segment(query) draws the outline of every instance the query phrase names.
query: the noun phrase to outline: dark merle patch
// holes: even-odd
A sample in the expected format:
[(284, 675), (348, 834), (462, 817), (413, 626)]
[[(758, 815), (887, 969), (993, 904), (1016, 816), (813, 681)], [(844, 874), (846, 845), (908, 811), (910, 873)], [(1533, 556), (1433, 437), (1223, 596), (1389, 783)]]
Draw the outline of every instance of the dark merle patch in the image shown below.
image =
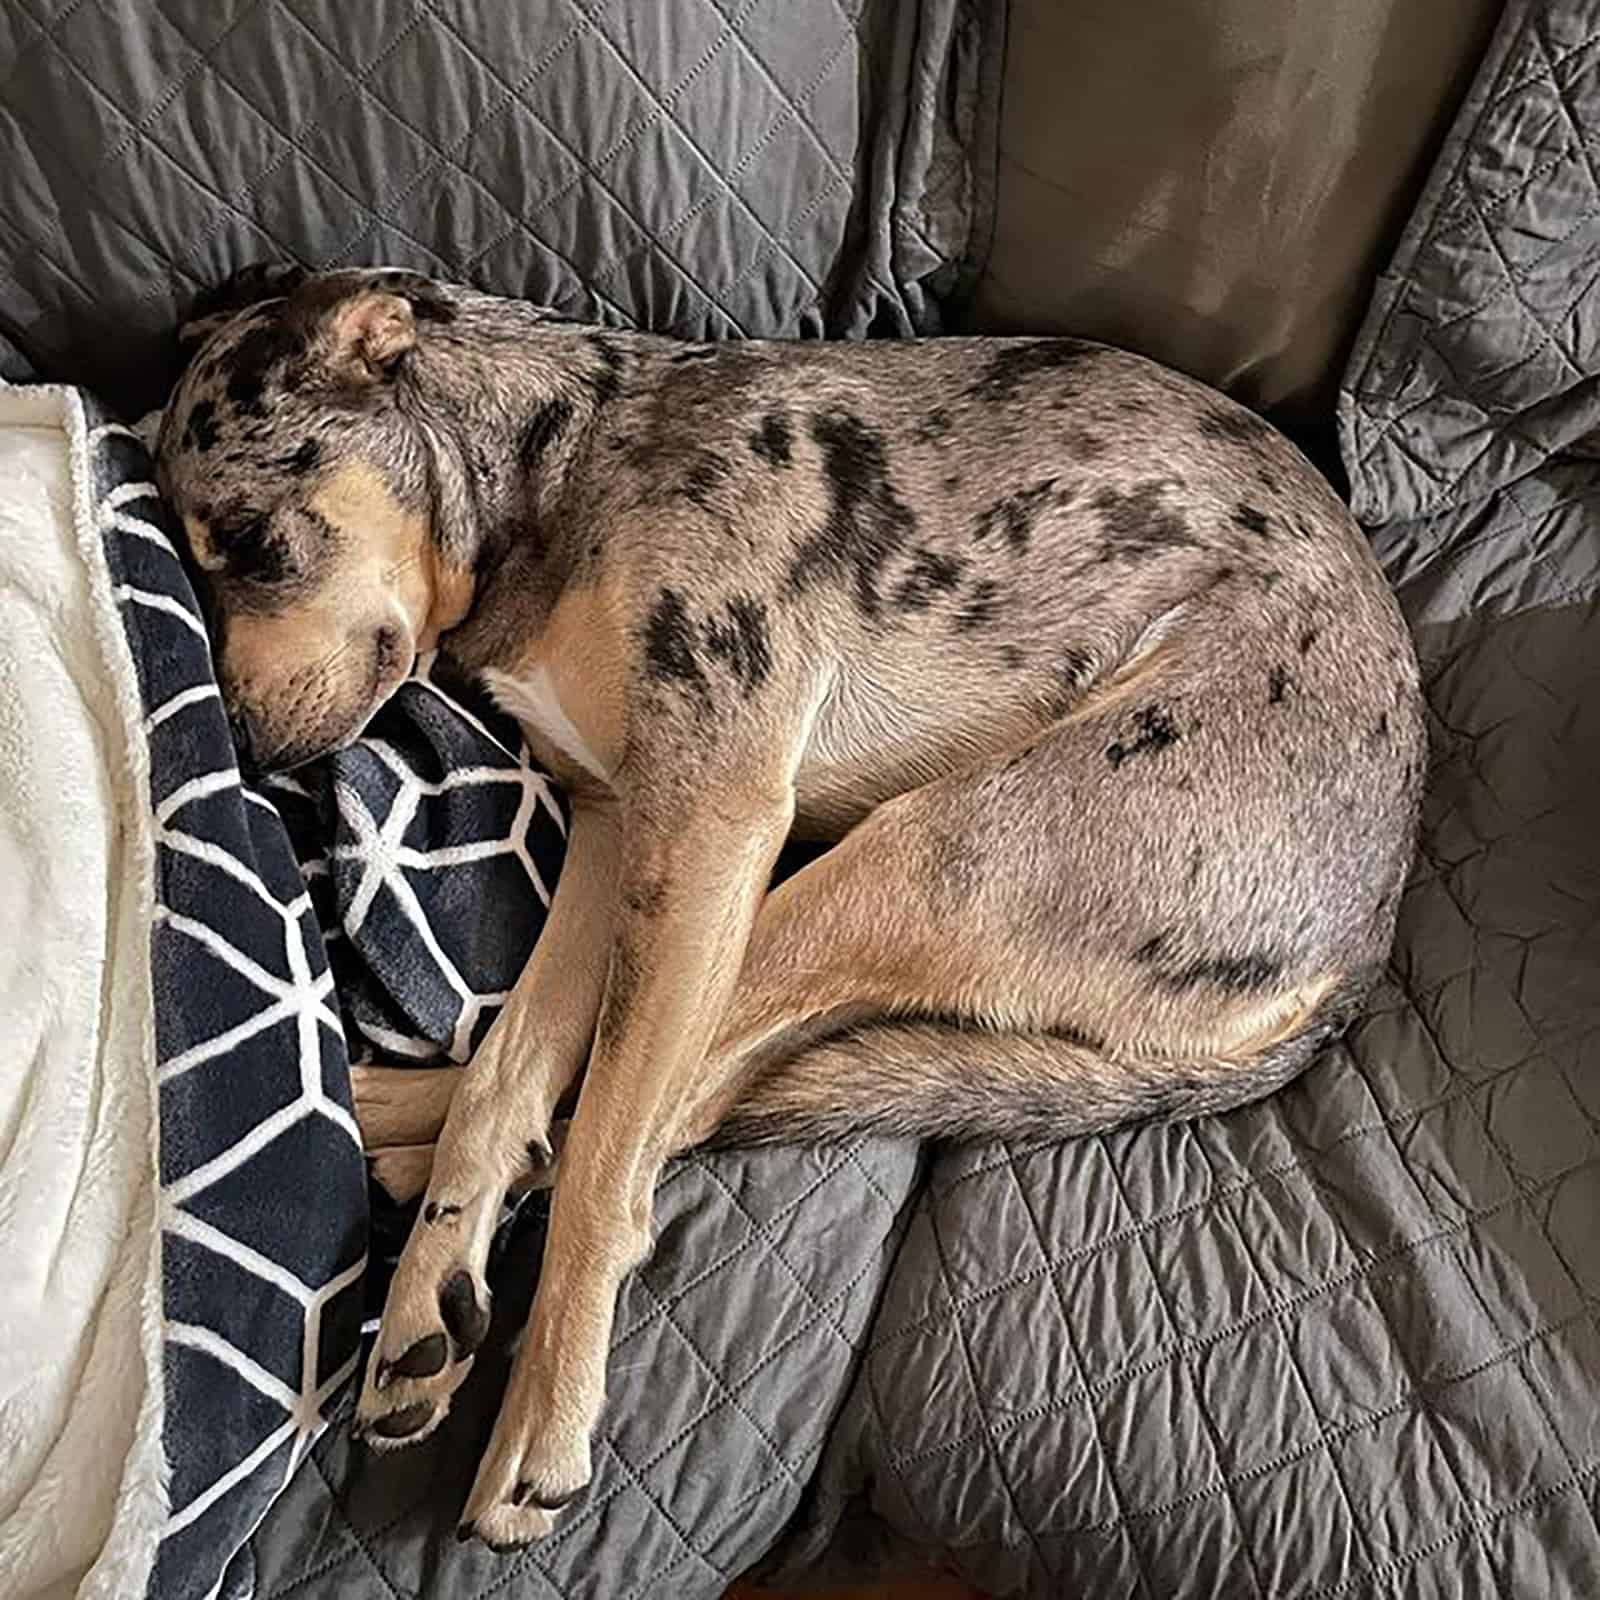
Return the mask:
[(1126, 761), (1136, 756), (1163, 751), (1178, 741), (1180, 734), (1169, 714), (1152, 705), (1137, 712), (1134, 719), (1136, 737), (1131, 743), (1113, 742), (1106, 750), (1107, 761), (1117, 770)]
[(1279, 482), (1275, 474), (1265, 466), (1257, 466), (1256, 471), (1256, 476), (1259, 483), (1270, 493), (1276, 494), (1279, 487)]
[(230, 575), (243, 581), (266, 585), (283, 584), (296, 575), (297, 568), (286, 541), (271, 536), (269, 516), (261, 510), (235, 505), (220, 511), (208, 521), (211, 545), (226, 562)]
[(324, 453), (322, 445), (317, 439), (308, 437), (290, 454), (280, 459), (279, 463), (295, 476), (303, 476), (311, 474), (321, 462)]
[(1002, 648), (1002, 661), (1009, 670), (1019, 670), (1025, 665), (1025, 655), (1019, 647), (1008, 642)]
[(1197, 843), (1191, 849), (1188, 865), (1187, 883), (1191, 886), (1198, 880), (1204, 863), (1204, 847)]
[(962, 487), (964, 480), (962, 473), (957, 472), (948, 474), (941, 480), (941, 487), (948, 493), (954, 493)]
[(972, 631), (992, 624), (996, 618), (999, 594), (998, 585), (990, 580), (983, 580), (975, 585), (968, 595), (965, 603), (955, 618), (955, 627), (961, 631)]
[(1083, 460), (1094, 460), (1106, 454), (1110, 447), (1106, 439), (1081, 427), (1072, 427), (1067, 429), (1064, 438), (1065, 445), (1074, 455)]
[(694, 451), (678, 487), (677, 494), (705, 510), (711, 509), (711, 494), (730, 474), (732, 469), (726, 457), (712, 450), (701, 448)]
[(1270, 426), (1260, 417), (1241, 407), (1227, 409), (1213, 408), (1202, 415), (1198, 424), (1200, 433), (1208, 438), (1236, 443), (1248, 443), (1261, 440), (1271, 432)]
[(1170, 946), (1171, 930), (1165, 930), (1155, 934), (1135, 949), (1132, 953), (1132, 960), (1142, 965), (1152, 965), (1166, 959), (1171, 953)]
[(1049, 501), (1057, 481), (1056, 477), (1050, 477), (1028, 488), (1017, 491), (995, 502), (979, 514), (974, 523), (973, 540), (981, 544), (997, 527), (1002, 531), (1008, 544), (1018, 555), (1026, 551), (1039, 515)]
[(489, 1326), (490, 1312), (479, 1304), (470, 1273), (464, 1269), (457, 1269), (440, 1288), (438, 1301), (441, 1318), (457, 1348), (458, 1356), (472, 1353), (481, 1345)]
[(1085, 651), (1072, 647), (1067, 647), (1062, 651), (1057, 670), (1062, 688), (1069, 697), (1075, 696), (1083, 689), (1092, 673), (1094, 665), (1093, 658)]
[(587, 381), (594, 394), (597, 405), (604, 405), (616, 397), (621, 387), (621, 373), (625, 364), (625, 358), (621, 350), (603, 334), (591, 333), (584, 338), (601, 362), (599, 369), (587, 375)]
[(949, 411), (943, 407), (937, 407), (925, 415), (913, 430), (913, 439), (919, 443), (932, 443), (946, 436), (951, 431), (952, 421)]
[(914, 552), (909, 570), (895, 592), (895, 605), (903, 610), (916, 611), (927, 609), (939, 595), (950, 592), (958, 587), (967, 565), (964, 558), (944, 555), (922, 546)]
[(1374, 743), (1387, 743), (1389, 736), (1389, 717), (1387, 712), (1382, 712), (1373, 728), (1372, 739)]
[(1146, 558), (1174, 549), (1199, 545), (1183, 512), (1165, 504), (1162, 497), (1169, 480), (1151, 479), (1141, 482), (1125, 493), (1107, 484), (1098, 490), (1093, 499), (1105, 536), (1101, 552), (1107, 557)]
[(423, 1219), (426, 1224), (434, 1224), (440, 1220), (460, 1215), (462, 1211), (462, 1206), (453, 1204), (443, 1204), (430, 1201), (424, 1206)]
[(213, 399), (206, 397), (198, 401), (191, 409), (184, 433), (184, 445), (203, 454), (213, 448), (218, 441), (219, 433), (216, 423), (216, 406)]
[(1301, 635), (1298, 642), (1299, 653), (1303, 656), (1309, 653), (1319, 637), (1319, 631), (1315, 628), (1308, 628)]
[(786, 417), (780, 413), (770, 412), (763, 417), (760, 427), (751, 434), (748, 442), (752, 452), (774, 469), (787, 468), (792, 462), (792, 430)]
[(658, 681), (677, 684), (693, 690), (702, 697), (709, 697), (709, 687), (696, 652), (695, 632), (681, 597), (672, 589), (663, 587), (645, 625), (645, 651), (646, 669), (650, 677)]
[(1268, 535), (1270, 528), (1270, 518), (1263, 511), (1241, 502), (1234, 510), (1232, 520), (1238, 526), (1253, 534), (1260, 536)]
[(293, 361), (304, 356), (307, 346), (304, 334), (281, 317), (269, 317), (252, 325), (226, 355), (226, 395), (241, 415), (261, 417), (266, 415), (265, 394), (269, 378), (276, 373), (287, 383), (293, 375), (284, 370)]
[(760, 600), (747, 595), (738, 595), (728, 600), (723, 618), (712, 616), (704, 625), (705, 644), (709, 653), (723, 661), (732, 672), (743, 694), (748, 698), (770, 677), (773, 664), (767, 610)]
[(680, 365), (714, 358), (718, 352), (717, 345), (702, 345), (676, 353), (669, 358), (669, 364)]
[(1273, 666), (1269, 673), (1268, 683), (1269, 691), (1269, 704), (1282, 705), (1294, 681), (1287, 668), (1280, 664)]
[(830, 490), (830, 509), (822, 526), (801, 544), (790, 567), (788, 587), (796, 595), (822, 580), (851, 581), (858, 609), (869, 618), (877, 618), (883, 605), (879, 584), (886, 562), (912, 538), (917, 523), (913, 512), (898, 496), (888, 476), (885, 439), (850, 412), (835, 410), (815, 415), (809, 428), (823, 455), (823, 471)]
[(1098, 346), (1083, 341), (1065, 338), (1051, 338), (1006, 344), (991, 356), (964, 394), (990, 403), (1002, 403), (1013, 399), (1021, 386), (1031, 378), (1046, 372), (1066, 371), (1094, 360), (1100, 352)]
[(1245, 993), (1272, 987), (1283, 974), (1283, 961), (1262, 951), (1239, 956), (1224, 956), (1195, 959), (1160, 977), (1161, 984), (1174, 991), (1181, 991), (1208, 983), (1231, 993)]
[(524, 471), (532, 471), (546, 453), (559, 439), (572, 420), (575, 409), (570, 400), (558, 397), (545, 401), (535, 408), (524, 427), (518, 447), (519, 460)]

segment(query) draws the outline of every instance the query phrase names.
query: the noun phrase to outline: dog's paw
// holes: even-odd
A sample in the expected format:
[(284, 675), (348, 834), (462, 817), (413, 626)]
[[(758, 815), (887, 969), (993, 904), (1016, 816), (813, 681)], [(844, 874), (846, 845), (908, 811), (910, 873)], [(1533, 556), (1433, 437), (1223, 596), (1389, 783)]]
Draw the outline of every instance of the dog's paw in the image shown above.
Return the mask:
[(454, 1393), (467, 1376), (490, 1323), (490, 1293), (480, 1274), (483, 1250), (472, 1247), (478, 1242), (459, 1226), (467, 1218), (463, 1209), (427, 1201), (395, 1272), (356, 1410), (353, 1432), (377, 1451), (396, 1449), (422, 1441), (443, 1421)]
[(592, 1475), (588, 1433), (573, 1431), (566, 1438), (557, 1427), (532, 1425), (503, 1407), (469, 1496), (457, 1537), (464, 1539), (475, 1537), (496, 1550), (525, 1544), (551, 1531), (556, 1516), (586, 1488)]

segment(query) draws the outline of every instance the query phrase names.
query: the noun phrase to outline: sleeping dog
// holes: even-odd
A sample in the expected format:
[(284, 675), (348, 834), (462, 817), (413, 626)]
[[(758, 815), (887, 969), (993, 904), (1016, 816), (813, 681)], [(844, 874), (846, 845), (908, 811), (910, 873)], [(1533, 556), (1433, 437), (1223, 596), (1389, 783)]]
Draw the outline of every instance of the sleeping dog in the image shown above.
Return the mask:
[[(486, 1252), (507, 1187), (550, 1178), (556, 1104), (579, 1077), (531, 1319), (462, 1526), (496, 1547), (532, 1539), (587, 1481), (618, 1283), (649, 1249), (653, 1186), (667, 1158), (702, 1141), (811, 1140), (863, 1133), (1042, 1139), (1217, 1111), (1277, 1089), (1349, 1018), (1389, 948), (1412, 849), (1424, 744), (1415, 658), (1400, 616), (1358, 527), (1307, 462), (1265, 423), (1211, 390), (1132, 355), (1072, 339), (697, 344), (577, 326), (528, 306), (394, 271), (248, 276), (188, 331), (195, 353), (161, 423), (159, 482), (180, 515), (215, 632), (219, 679), (241, 752), (261, 769), (292, 767), (351, 742), (424, 652), (439, 644), (486, 684), (572, 799), (569, 850), (544, 934), (484, 1044), (464, 1072), (364, 1071), (355, 1088), (368, 1145), (433, 1145), (425, 1199), (395, 1274), (356, 1418), (375, 1448), (411, 1444), (439, 1425), (489, 1323)], [(839, 843), (769, 893), (774, 858), (790, 832)]]

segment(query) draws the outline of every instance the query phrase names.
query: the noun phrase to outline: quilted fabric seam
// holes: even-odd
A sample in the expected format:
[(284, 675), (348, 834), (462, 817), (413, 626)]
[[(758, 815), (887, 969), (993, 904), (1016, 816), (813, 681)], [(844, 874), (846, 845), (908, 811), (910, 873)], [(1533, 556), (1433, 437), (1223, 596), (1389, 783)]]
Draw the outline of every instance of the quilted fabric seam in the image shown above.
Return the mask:
[[(1180, 1335), (1158, 1354), (1121, 1366), (1095, 1381), (1092, 1392), (1104, 1394), (1194, 1354), (1222, 1345), (1280, 1312), (1299, 1311), (1338, 1290), (1360, 1282), (1410, 1256), (1444, 1248), (1474, 1226), (1520, 1203), (1520, 1196), (1514, 1195), (1487, 1206), (1472, 1209), (1435, 1231), (1365, 1255), (1356, 1264), (1314, 1286), (1221, 1328), (1203, 1334)], [(941, 1319), (955, 1321), (964, 1313), (1025, 1281), (1034, 1281), (1040, 1274), (1036, 1271), (918, 1319), (918, 1331), (937, 1325)], [(1595, 1164), (1593, 1156), (1555, 1171), (1530, 1188), (1530, 1193), (1541, 1194)], [(874, 1360), (886, 1348), (906, 1336), (905, 1327), (871, 1351)]]
[[(984, 1425), (983, 1440), (997, 1480), (1005, 1495), (1012, 1516), (1026, 1534), (1041, 1573), (1052, 1578), (1056, 1576), (1045, 1555), (1036, 1532), (1022, 1510), (1017, 1490), (989, 1430), (989, 1413), (967, 1332), (961, 1320), (955, 1317), (952, 1322), (962, 1356), (962, 1367), (976, 1412)], [(952, 1276), (944, 1240), (938, 1222), (936, 1208), (929, 1207), (930, 1236), (935, 1249), (939, 1271), (949, 1294)]]
[[(1238, 1545), (1251, 1576), (1253, 1586), (1260, 1600), (1267, 1600), (1267, 1592), (1248, 1536), (1247, 1527), (1236, 1493), (1236, 1486), (1226, 1475), (1222, 1451), (1220, 1430), (1206, 1403), (1197, 1374), (1187, 1354), (1180, 1353), (1179, 1362), (1189, 1376), (1196, 1410), (1207, 1436), (1218, 1473), (1222, 1475), (1226, 1496), (1238, 1539)], [(1162, 1284), (1156, 1262), (1150, 1250), (1147, 1234), (1140, 1233), (1139, 1246), (1169, 1330), (1176, 1334), (1178, 1325), (1166, 1287)], [(1135, 1215), (1121, 1172), (1107, 1150), (1106, 1163), (1121, 1203), (1131, 1217)], [(1104, 1149), (1104, 1139), (1102, 1135), (1099, 1141)]]
[[(1127, 1516), (1129, 1501), (1116, 1471), (1111, 1452), (1106, 1447), (1101, 1421), (1088, 1390), (1088, 1374), (1067, 1306), (1056, 1276), (1052, 1271), (1047, 1276), (1065, 1337), (1085, 1396), (1085, 1403), (1098, 1456), (1118, 1511), (1117, 1521), (1129, 1548), (1141, 1590), (1153, 1600), (1158, 1598)], [(1050, 1256), (1042, 1229), (1014, 1163), (1007, 1162), (1006, 1168), (1041, 1258), (1048, 1263)]]
[[(358, 76), (302, 16), (290, 9), (289, 14), (305, 34), (338, 70), (345, 74), (356, 93), (367, 97), (429, 150), (436, 157), (387, 202), (396, 207), (427, 179), (447, 167), (457, 172), (504, 215), (512, 218), (514, 225), (498, 237), (507, 238), (520, 229), (535, 246), (557, 260), (571, 273), (574, 283), (583, 284), (585, 278), (571, 258), (537, 234), (527, 221), (513, 217), (505, 201), (434, 139), (372, 88), (367, 79), (391, 52), (387, 50)], [(351, 236), (324, 263), (325, 268), (337, 267), (376, 224), (392, 229), (439, 263), (447, 276), (467, 275), (476, 256), (465, 262), (453, 262), (425, 243), (388, 211), (359, 202), (371, 221)], [(584, 286), (592, 301), (614, 315), (619, 322), (630, 327), (634, 320), (610, 297)], [(534, 215), (542, 213), (583, 180), (581, 171), (570, 183), (543, 200)], [(582, 29), (575, 29), (561, 45), (554, 48), (535, 71), (533, 77), (553, 63), (569, 40), (576, 38)], [(507, 108), (503, 108), (470, 128), (458, 143), (463, 146)], [(481, 66), (481, 59), (453, 30), (449, 30)], [(507, 105), (521, 103), (509, 89)], [(419, 10), (414, 21), (419, 22), (425, 13)], [(436, 15), (434, 20), (449, 29)]]
[[(1326, 1430), (1327, 1445), (1342, 1445), (1406, 1413), (1420, 1415), (1428, 1403), (1428, 1395), (1474, 1378), (1581, 1323), (1589, 1323), (1595, 1313), (1585, 1308), (1533, 1332), (1486, 1360), (1420, 1388), (1409, 1388), (1402, 1398), (1385, 1407), (1364, 1413), (1359, 1421), (1340, 1424)], [(1224, 1496), (1226, 1477), (1221, 1471), (1192, 1491), (1131, 1509), (1124, 1518), (1129, 1522), (1152, 1521)], [(1326, 1446), (1319, 1438), (1267, 1458), (1232, 1475), (1231, 1482), (1240, 1486), (1264, 1480), (1320, 1453)], [(995, 1425), (998, 1434), (1046, 1416), (1061, 1414), (1078, 1400), (1076, 1393), (1059, 1402), (1010, 1413), (1003, 1424)], [(891, 1460), (891, 1466), (912, 1466), (971, 1446), (977, 1435), (966, 1436)], [(1117, 1519), (1103, 1519), (1040, 1535), (1052, 1539), (1109, 1533), (1118, 1527)]]
[[(1303, 1400), (1318, 1432), (1317, 1448), (1325, 1452), (1352, 1528), (1369, 1565), (1374, 1555), (1367, 1530), (1362, 1525), (1328, 1433), (1325, 1420), (1320, 1413), (1300, 1358), (1296, 1353), (1285, 1313), (1279, 1311), (1274, 1318), (1279, 1340), (1293, 1372)], [(1218, 1214), (1226, 1217), (1258, 1288), (1263, 1294), (1269, 1294), (1268, 1281), (1256, 1251), (1233, 1209), (1224, 1204), (1218, 1208)], [(1202, 1138), (1192, 1141), (1198, 1147), (1215, 1185), (1217, 1176), (1214, 1161)], [(1314, 1448), (1306, 1458), (1318, 1452)]]
[[(534, 216), (546, 211), (587, 177), (601, 188), (607, 197), (643, 236), (645, 250), (655, 250), (660, 259), (675, 271), (693, 291), (743, 335), (747, 332), (733, 312), (653, 236), (652, 230), (641, 221), (606, 182), (599, 170), (653, 126), (665, 119), (687, 140), (687, 136), (662, 102), (650, 94), (658, 114), (643, 116), (623, 139), (592, 161), (581, 154), (568, 140), (530, 107), (522, 97), (530, 78), (509, 89), (511, 99), (559, 145), (580, 170), (568, 184), (543, 200)], [(469, 272), (486, 255), (519, 230), (542, 246), (544, 241), (533, 232), (529, 223), (502, 203), (502, 209), (512, 224), (461, 263), (458, 270)], [(584, 21), (574, 36), (588, 29), (621, 61), (627, 64), (597, 20), (602, 6), (591, 12), (584, 11), (574, 0), (568, 0), (569, 9), (577, 11)], [(496, 82), (505, 83), (489, 62), (442, 17), (435, 17), (441, 27), (445, 28)], [(708, 56), (668, 93), (674, 100), (712, 58)], [(603, 276), (606, 263), (601, 263), (586, 278)], [(466, 167), (455, 157), (447, 157), (458, 170), (466, 174)], [(422, 0), (423, 4), (431, 7), (431, 0)], [(706, 159), (696, 150), (702, 162)]]

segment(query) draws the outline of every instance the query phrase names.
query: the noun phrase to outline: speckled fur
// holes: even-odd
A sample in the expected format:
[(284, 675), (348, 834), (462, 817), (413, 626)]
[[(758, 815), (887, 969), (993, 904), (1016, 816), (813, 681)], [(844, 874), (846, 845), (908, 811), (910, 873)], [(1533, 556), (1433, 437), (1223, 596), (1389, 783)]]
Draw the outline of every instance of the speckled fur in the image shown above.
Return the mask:
[[(461, 1085), (367, 1070), (356, 1088), (369, 1138), (382, 1147), (435, 1146), (424, 1207), (397, 1272), (358, 1416), (376, 1448), (402, 1446), (437, 1427), (487, 1322), (487, 1244), (505, 1187), (549, 1175), (555, 1105), (580, 1076), (530, 1330), (467, 1507), (469, 1531), (498, 1546), (535, 1537), (586, 1479), (617, 1283), (648, 1249), (651, 1190), (666, 1157), (704, 1138), (793, 1139), (878, 1129), (919, 1134), (1049, 1136), (1220, 1109), (1277, 1088), (1348, 1018), (1388, 948), (1411, 852), (1425, 746), (1415, 660), (1399, 615), (1359, 529), (1309, 465), (1262, 421), (1202, 386), (1126, 353), (1067, 339), (701, 346), (571, 325), (530, 307), (397, 273), (350, 273), (285, 282), (265, 274), (216, 306), (161, 431), (160, 481), (183, 515), (218, 636), (221, 679), (238, 734), (263, 765), (301, 761), (353, 738), (421, 650), (440, 642), (512, 708), (575, 802), (569, 857), (544, 938)], [(840, 843), (769, 895), (772, 860), (791, 830)]]

